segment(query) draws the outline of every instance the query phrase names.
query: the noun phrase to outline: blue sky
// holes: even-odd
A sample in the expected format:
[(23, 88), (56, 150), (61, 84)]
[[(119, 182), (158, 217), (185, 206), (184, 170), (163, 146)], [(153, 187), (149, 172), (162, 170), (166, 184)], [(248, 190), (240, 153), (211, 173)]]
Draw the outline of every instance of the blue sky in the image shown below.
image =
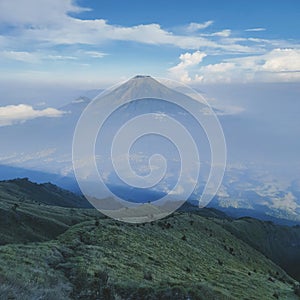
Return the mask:
[(264, 33), (259, 36), (278, 38), (282, 37), (287, 38), (299, 38), (299, 33), (298, 29), (300, 15), (299, 10), (300, 6), (298, 1), (294, 0), (280, 1), (267, 0), (263, 1), (236, 1), (210, 0), (202, 1), (192, 0), (185, 4), (183, 1), (144, 1), (130, 0), (128, 1), (78, 1), (80, 5), (92, 8), (92, 10), (81, 14), (81, 18), (90, 19), (100, 17), (108, 20), (112, 23), (129, 26), (136, 25), (143, 23), (158, 23), (167, 28), (171, 28), (175, 26), (183, 26), (191, 22), (196, 22), (201, 23), (212, 19), (216, 22), (212, 27), (218, 30), (228, 27), (238, 31), (253, 27), (259, 27), (268, 28), (267, 34)]
[(172, 78), (192, 85), (245, 82), (298, 82), (300, 78), (300, 45), (299, 41), (300, 15), (300, 1), (187, 1), (101, 1), (35, 0), (0, 0), (0, 61), (1, 65), (0, 80), (29, 83), (71, 85), (92, 88), (102, 87), (140, 73)]

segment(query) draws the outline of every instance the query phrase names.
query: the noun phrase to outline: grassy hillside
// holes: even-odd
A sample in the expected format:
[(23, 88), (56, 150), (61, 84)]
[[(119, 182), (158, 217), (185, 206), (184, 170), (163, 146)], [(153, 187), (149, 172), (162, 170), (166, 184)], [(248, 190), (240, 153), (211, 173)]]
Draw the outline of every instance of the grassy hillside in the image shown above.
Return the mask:
[(84, 206), (86, 201), (80, 197), (67, 191), (61, 189), (51, 184), (36, 184), (24, 179), (18, 179), (16, 180), (0, 182), (0, 245), (11, 243), (22, 243), (36, 241), (46, 241), (54, 238), (68, 229), (72, 225), (88, 220), (92, 218), (99, 217), (100, 213), (91, 209), (68, 208), (64, 207), (45, 205), (48, 204), (66, 206), (74, 204), (74, 206)]
[(164, 220), (143, 225), (130, 225), (107, 219), (103, 219), (81, 223), (72, 227), (53, 241), (23, 245), (8, 245), (0, 247), (0, 276), (1, 280), (0, 293), (9, 299), (209, 299), (298, 299), (293, 289), (295, 282), (279, 267), (255, 250), (237, 238), (213, 220), (193, 214), (179, 213)]
[(31, 182), (26, 178), (12, 180), (0, 181), (0, 199), (7, 200), (29, 203), (41, 203), (49, 205), (54, 205), (63, 207), (82, 208), (91, 208), (91, 206), (87, 200), (83, 197), (70, 192), (50, 183), (39, 184)]
[(300, 289), (297, 282), (265, 255), (280, 263), (284, 261), (284, 255), (297, 257), (297, 251), (289, 252), (299, 245), (299, 228), (283, 227), (248, 218), (233, 220), (215, 209), (201, 209), (185, 204), (180, 211), (162, 220), (145, 224), (126, 224), (109, 219), (92, 209), (62, 207), (48, 204), (66, 204), (61, 199), (68, 195), (68, 204), (77, 196), (48, 184), (38, 185), (22, 179), (0, 183), (0, 277), (0, 299), (17, 299), (28, 300), (47, 299), (51, 300), (70, 299), (82, 300), (89, 299), (243, 299), (300, 299)]
[(278, 226), (270, 222), (266, 222), (251, 218), (243, 218), (226, 223), (225, 228), (236, 236), (264, 254), (282, 267), (291, 275), (295, 278), (300, 281), (300, 226), (289, 227), (285, 226)]

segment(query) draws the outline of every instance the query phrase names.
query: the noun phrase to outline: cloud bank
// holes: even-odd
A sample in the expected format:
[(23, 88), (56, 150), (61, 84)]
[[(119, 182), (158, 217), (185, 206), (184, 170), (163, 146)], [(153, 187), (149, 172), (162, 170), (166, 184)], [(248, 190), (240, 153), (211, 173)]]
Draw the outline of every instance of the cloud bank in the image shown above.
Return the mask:
[(247, 56), (237, 58), (225, 59), (219, 63), (211, 64), (202, 64), (203, 60), (207, 55), (198, 51), (194, 52), (188, 52), (179, 56), (180, 62), (175, 66), (169, 69), (170, 76), (185, 83), (214, 83), (218, 82), (222, 83), (239, 82), (277, 82), (300, 81), (300, 49), (294, 49), (288, 48), (284, 49), (278, 48), (264, 54)]
[(11, 105), (0, 107), (0, 127), (12, 125), (25, 122), (25, 121), (30, 120), (41, 117), (61, 117), (65, 112), (58, 110), (54, 108), (48, 108), (41, 110), (37, 110), (32, 107), (32, 106), (24, 104), (20, 104), (18, 105)]

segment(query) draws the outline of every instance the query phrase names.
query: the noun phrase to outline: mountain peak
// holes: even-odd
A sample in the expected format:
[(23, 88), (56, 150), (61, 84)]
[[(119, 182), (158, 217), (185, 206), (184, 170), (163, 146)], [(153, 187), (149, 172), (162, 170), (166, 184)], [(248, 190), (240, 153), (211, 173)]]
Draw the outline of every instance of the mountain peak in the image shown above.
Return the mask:
[[(133, 99), (151, 98), (162, 99), (173, 99), (171, 100), (180, 99), (181, 102), (184, 99), (190, 99), (189, 96), (181, 93), (168, 87), (149, 75), (137, 75), (134, 77), (105, 94), (98, 99), (106, 98), (107, 103), (121, 103), (128, 100)], [(100, 101), (102, 106), (103, 101)]]
[(151, 76), (147, 75), (137, 75), (131, 79), (140, 79), (151, 78)]

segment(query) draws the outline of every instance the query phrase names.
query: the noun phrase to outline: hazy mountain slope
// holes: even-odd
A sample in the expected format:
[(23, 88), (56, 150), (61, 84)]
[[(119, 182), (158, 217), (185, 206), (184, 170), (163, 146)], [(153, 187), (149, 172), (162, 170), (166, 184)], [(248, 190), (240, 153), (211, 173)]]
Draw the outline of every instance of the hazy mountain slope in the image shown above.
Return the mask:
[(98, 222), (87, 222), (75, 225), (54, 241), (23, 246), (9, 245), (0, 247), (0, 275), (2, 279), (0, 289), (0, 293), (16, 299), (156, 299), (269, 299), (278, 298), (282, 299), (298, 299), (293, 290), (294, 281), (281, 269), (258, 252), (231, 234), (213, 221), (193, 214), (178, 214), (163, 221), (138, 226), (120, 223), (109, 219), (102, 219)]
[(228, 222), (224, 225), (227, 230), (233, 233), (233, 234), (264, 254), (287, 271), (291, 275), (298, 280), (300, 280), (300, 226), (289, 227), (276, 225), (270, 222), (265, 222), (251, 218), (244, 218)]
[(62, 176), (58, 174), (44, 172), (40, 171), (21, 168), (17, 167), (2, 165), (0, 164), (0, 181), (7, 180), (12, 180), (16, 178), (29, 178), (29, 180), (38, 183), (50, 182), (63, 188), (76, 193), (81, 193), (77, 183), (75, 178), (71, 176)]

